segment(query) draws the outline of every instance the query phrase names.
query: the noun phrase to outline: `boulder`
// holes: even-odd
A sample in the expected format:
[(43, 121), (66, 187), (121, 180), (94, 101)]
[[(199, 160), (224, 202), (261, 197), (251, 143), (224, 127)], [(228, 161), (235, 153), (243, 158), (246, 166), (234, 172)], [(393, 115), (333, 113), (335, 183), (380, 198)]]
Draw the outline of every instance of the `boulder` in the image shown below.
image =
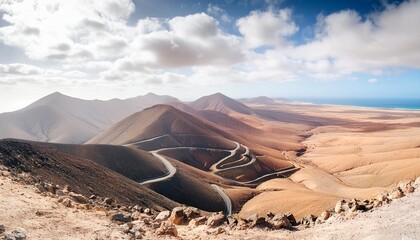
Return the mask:
[(136, 211), (132, 213), (131, 216), (133, 220), (139, 220), (142, 216), (142, 214), (140, 212)]
[(26, 230), (22, 228), (18, 228), (20, 229), (17, 229), (8, 234), (5, 235), (3, 239), (6, 240), (25, 240), (27, 236)]
[(171, 213), (170, 211), (163, 211), (161, 212), (156, 216), (155, 221), (164, 221), (168, 219), (170, 217)]
[(178, 236), (178, 233), (177, 229), (174, 224), (173, 224), (169, 222), (165, 221), (161, 223), (159, 228), (156, 230), (156, 234), (159, 235), (170, 235), (176, 237)]
[(308, 215), (310, 216), (303, 217), (301, 221), (302, 226), (303, 225), (310, 226), (314, 224), (315, 224), (315, 222), (317, 218), (317, 217), (313, 215)]
[(183, 223), (186, 217), (184, 213), (184, 208), (182, 207), (175, 207), (172, 211), (172, 212), (169, 218), (172, 223), (178, 225)]
[(227, 219), (228, 225), (232, 227), (238, 224), (238, 216), (236, 215), (230, 215), (232, 216), (228, 216)]
[(143, 211), (143, 213), (150, 215), (152, 214), (152, 210), (149, 208), (145, 208)]
[(417, 177), (417, 178), (414, 183), (414, 186), (417, 186), (415, 187), (420, 186), (420, 177)]
[(71, 199), (68, 198), (64, 198), (61, 203), (66, 207), (72, 207), (73, 203)]
[(393, 199), (398, 199), (404, 196), (404, 194), (399, 187), (393, 190), (389, 193), (388, 199), (395, 200)]
[(290, 222), (292, 226), (296, 226), (297, 224), (297, 222), (293, 214), (289, 213), (287, 214), (286, 215), (286, 216)]
[(0, 225), (0, 234), (4, 233), (5, 232), (5, 228), (4, 225)]
[(56, 191), (57, 189), (55, 185), (48, 183), (44, 183), (44, 188), (49, 192), (53, 194), (56, 194)]
[(334, 210), (336, 213), (340, 213), (344, 211), (343, 206), (343, 200), (341, 200), (337, 202), (335, 206)]
[(383, 204), (383, 202), (381, 201), (376, 201), (378, 200), (374, 201), (373, 206), (374, 207), (376, 208), (382, 206)]
[(184, 215), (185, 215), (187, 219), (191, 219), (196, 218), (201, 216), (201, 213), (199, 209), (194, 207), (189, 207), (191, 206), (184, 208)]
[(125, 222), (125, 223), (133, 221), (132, 220), (132, 218), (130, 214), (126, 213), (116, 213), (111, 216), (111, 219), (112, 221)]
[(76, 202), (84, 204), (88, 203), (88, 199), (84, 196), (80, 194), (77, 194), (73, 192), (69, 192), (69, 194), (68, 195), (73, 198)]
[(261, 224), (265, 222), (265, 218), (263, 217), (259, 217), (257, 213), (253, 213), (255, 214), (252, 214), (245, 219), (246, 222), (249, 223), (251, 228)]
[(326, 221), (330, 216), (330, 212), (329, 211), (325, 211), (321, 213), (320, 218), (321, 220)]
[(397, 186), (402, 190), (402, 192), (406, 193), (410, 193), (414, 192), (415, 188), (414, 190), (413, 184), (414, 185), (413, 181), (409, 180), (403, 180), (399, 182)]
[(223, 213), (221, 212), (216, 212), (218, 213), (214, 213), (208, 218), (207, 222), (207, 226), (211, 227), (215, 227), (220, 225), (225, 221), (225, 217)]
[(36, 189), (40, 192), (42, 193), (43, 192), (47, 192), (46, 188), (44, 187), (42, 183), (39, 183), (35, 184)]
[(207, 220), (207, 217), (203, 216), (201, 217), (195, 218), (191, 220), (190, 221), (188, 225), (190, 228), (194, 228), (205, 224)]
[(268, 220), (268, 223), (272, 228), (276, 229), (285, 228), (289, 228), (292, 226), (289, 220), (286, 215), (282, 214), (276, 214), (272, 219)]
[(104, 203), (110, 205), (114, 203), (116, 203), (114, 202), (116, 201), (111, 198), (105, 198), (104, 201)]

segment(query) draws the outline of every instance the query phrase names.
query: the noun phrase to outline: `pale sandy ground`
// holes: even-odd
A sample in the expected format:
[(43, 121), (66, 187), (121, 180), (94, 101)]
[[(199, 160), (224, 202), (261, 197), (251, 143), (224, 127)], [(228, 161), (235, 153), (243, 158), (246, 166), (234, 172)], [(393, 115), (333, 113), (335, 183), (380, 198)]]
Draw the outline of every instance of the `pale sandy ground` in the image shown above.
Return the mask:
[[(4, 225), (6, 229), (6, 234), (18, 228), (24, 228), (27, 232), (28, 239), (60, 239), (64, 240), (83, 239), (126, 239), (126, 235), (122, 234), (118, 227), (110, 222), (104, 213), (97, 213), (85, 211), (81, 212), (72, 208), (67, 208), (60, 204), (54, 199), (36, 194), (33, 186), (24, 185), (12, 181), (8, 178), (0, 176), (0, 225)], [(0, 233), (0, 240), (2, 238)]]
[(265, 240), (284, 239), (331, 240), (413, 240), (420, 239), (420, 188), (420, 184), (417, 184), (417, 188), (414, 193), (402, 198), (395, 200), (388, 205), (383, 206), (371, 212), (360, 213), (352, 219), (344, 220), (334, 216), (327, 220), (327, 222), (313, 227), (297, 231), (277, 230), (279, 231), (269, 231), (262, 229), (250, 229), (242, 231), (233, 231), (229, 230), (224, 234), (217, 236), (214, 235), (197, 237), (200, 228), (190, 231), (189, 239), (224, 239)]

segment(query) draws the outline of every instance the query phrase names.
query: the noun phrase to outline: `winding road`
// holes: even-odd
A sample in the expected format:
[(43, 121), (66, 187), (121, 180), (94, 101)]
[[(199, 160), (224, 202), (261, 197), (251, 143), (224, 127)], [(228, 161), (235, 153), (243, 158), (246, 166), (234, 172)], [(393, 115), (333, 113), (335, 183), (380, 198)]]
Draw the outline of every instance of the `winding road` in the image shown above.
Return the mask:
[(231, 200), (228, 196), (218, 185), (212, 184), (211, 185), (215, 190), (222, 198), (225, 203), (226, 207), (226, 210), (225, 215), (227, 216), (231, 216), (232, 210), (232, 205)]
[[(167, 180), (174, 176), (177, 171), (176, 167), (162, 155), (158, 154), (161, 151), (177, 149), (187, 149), (198, 150), (196, 149), (215, 151), (225, 151), (231, 153), (217, 162), (210, 167), (210, 169), (213, 173), (223, 171), (244, 167), (253, 164), (256, 160), (255, 156), (249, 154), (249, 149), (248, 147), (237, 142), (230, 140), (237, 146), (231, 150), (213, 148), (193, 147), (176, 147), (162, 148), (157, 150), (149, 151), (151, 154), (164, 164), (168, 172), (164, 176), (151, 179), (140, 182), (140, 184), (146, 184), (158, 182)], [(242, 145), (245, 149), (245, 153), (241, 154), (242, 158), (238, 162), (245, 158), (248, 156), (252, 156), (252, 160), (244, 164), (234, 166), (225, 168), (219, 168), (219, 165), (222, 165), (224, 161), (234, 156)], [(253, 180), (242, 182), (231, 179), (225, 178), (224, 179), (240, 184), (252, 184), (257, 182), (265, 178), (277, 175), (278, 176), (297, 170), (299, 168), (293, 167), (291, 168), (261, 176)], [(226, 193), (216, 184), (211, 184), (211, 185), (224, 201), (226, 206), (226, 210), (225, 215), (230, 216), (232, 212), (232, 204), (230, 199)], [(163, 135), (123, 145), (126, 146), (131, 146), (139, 144), (156, 140), (171, 135), (169, 134)]]

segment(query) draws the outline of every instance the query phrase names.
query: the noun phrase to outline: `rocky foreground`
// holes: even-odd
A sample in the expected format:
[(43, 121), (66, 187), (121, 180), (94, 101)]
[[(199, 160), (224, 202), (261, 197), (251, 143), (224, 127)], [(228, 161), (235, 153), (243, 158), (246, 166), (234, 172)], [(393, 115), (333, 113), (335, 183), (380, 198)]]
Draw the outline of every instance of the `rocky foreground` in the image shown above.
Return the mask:
[[(88, 197), (74, 192), (67, 186), (60, 186), (43, 181), (35, 176), (24, 173), (16, 172), (0, 165), (0, 206), (2, 210), (0, 214), (0, 237), (7, 240), (40, 239), (154, 239), (159, 238), (202, 239), (208, 238), (229, 239), (289, 238), (304, 239), (318, 238), (329, 239), (358, 239), (358, 230), (354, 229), (350, 232), (341, 226), (357, 221), (367, 218), (367, 225), (382, 221), (386, 222), (393, 221), (379, 215), (373, 220), (370, 216), (388, 207), (390, 203), (407, 195), (420, 198), (419, 191), (415, 192), (416, 187), (420, 187), (420, 177), (415, 182), (408, 180), (400, 182), (397, 187), (389, 191), (380, 193), (375, 199), (344, 199), (338, 202), (333, 209), (328, 209), (318, 216), (308, 216), (297, 221), (292, 214), (274, 213), (268, 212), (265, 217), (254, 214), (244, 219), (235, 215), (226, 217), (223, 213), (205, 213), (194, 207), (183, 206), (177, 207), (169, 211), (156, 212), (152, 209), (139, 206), (127, 206), (121, 205), (111, 198), (104, 198), (93, 195)], [(397, 233), (394, 230), (392, 235), (381, 236), (389, 230), (384, 228), (374, 236), (383, 239), (392, 236), (391, 239), (407, 237), (415, 239), (420, 236), (419, 226), (414, 226), (414, 230)], [(407, 216), (407, 224), (416, 220)], [(395, 203), (402, 209), (405, 204), (400, 202)], [(400, 226), (405, 222), (398, 222)]]

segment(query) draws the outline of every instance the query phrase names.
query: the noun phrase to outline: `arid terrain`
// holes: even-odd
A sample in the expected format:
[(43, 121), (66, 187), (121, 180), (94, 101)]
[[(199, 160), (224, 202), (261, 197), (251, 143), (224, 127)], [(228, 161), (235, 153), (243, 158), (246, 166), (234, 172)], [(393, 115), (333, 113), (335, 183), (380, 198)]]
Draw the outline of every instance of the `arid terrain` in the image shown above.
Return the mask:
[[(0, 122), (6, 122), (0, 133), (0, 161), (5, 173), (2, 179), (0, 202), (2, 209), (11, 204), (13, 209), (1, 213), (2, 223), (9, 229), (24, 227), (30, 236), (37, 239), (46, 234), (46, 229), (39, 229), (32, 218), (22, 222), (15, 220), (33, 214), (46, 223), (51, 222), (52, 239), (97, 238), (128, 237), (114, 218), (115, 211), (146, 214), (151, 220), (161, 213), (169, 209), (168, 221), (178, 229), (175, 235), (172, 230), (162, 233), (188, 239), (205, 238), (206, 233), (218, 238), (247, 239), (269, 238), (278, 239), (372, 239), (419, 238), (419, 226), (413, 223), (410, 231), (404, 233), (399, 229), (376, 224), (380, 218), (395, 218), (397, 211), (406, 211), (406, 225), (418, 218), (418, 212), (410, 212), (409, 208), (418, 208), (418, 191), (412, 193), (415, 183), (403, 184), (407, 180), (415, 181), (420, 175), (420, 111), (396, 110), (305, 104), (273, 100), (265, 97), (235, 100), (219, 93), (203, 97), (193, 102), (181, 102), (168, 96), (146, 95), (141, 98), (95, 102), (75, 99), (55, 93), (19, 111), (0, 115)], [(65, 187), (87, 199), (80, 208), (69, 208), (57, 203), (57, 190)], [(189, 221), (195, 221), (184, 208), (179, 214), (173, 209), (182, 205), (197, 208), (208, 223), (196, 223), (193, 228)], [(165, 221), (158, 221), (142, 227), (146, 229), (142, 237), (156, 238), (155, 229), (167, 227)], [(37, 195), (32, 189), (41, 182), (60, 186)], [(222, 217), (228, 217), (217, 224), (210, 223), (215, 212), (223, 212)], [(364, 230), (349, 236), (345, 229), (365, 226)], [(103, 212), (92, 210), (109, 197), (114, 203), (102, 205)], [(44, 109), (53, 109), (55, 116), (60, 109), (59, 117), (50, 117)], [(343, 200), (343, 210), (337, 210), (337, 203)], [(224, 220), (229, 227), (217, 228)], [(277, 214), (288, 214), (287, 222)], [(142, 207), (142, 211), (133, 210), (133, 206)], [(294, 231), (268, 229), (286, 228)], [(183, 221), (175, 220), (180, 213)], [(83, 129), (79, 126), (89, 126), (89, 131)], [(43, 118), (27, 117), (34, 114)], [(78, 197), (70, 196), (76, 203)], [(74, 107), (67, 109), (65, 103)]]

